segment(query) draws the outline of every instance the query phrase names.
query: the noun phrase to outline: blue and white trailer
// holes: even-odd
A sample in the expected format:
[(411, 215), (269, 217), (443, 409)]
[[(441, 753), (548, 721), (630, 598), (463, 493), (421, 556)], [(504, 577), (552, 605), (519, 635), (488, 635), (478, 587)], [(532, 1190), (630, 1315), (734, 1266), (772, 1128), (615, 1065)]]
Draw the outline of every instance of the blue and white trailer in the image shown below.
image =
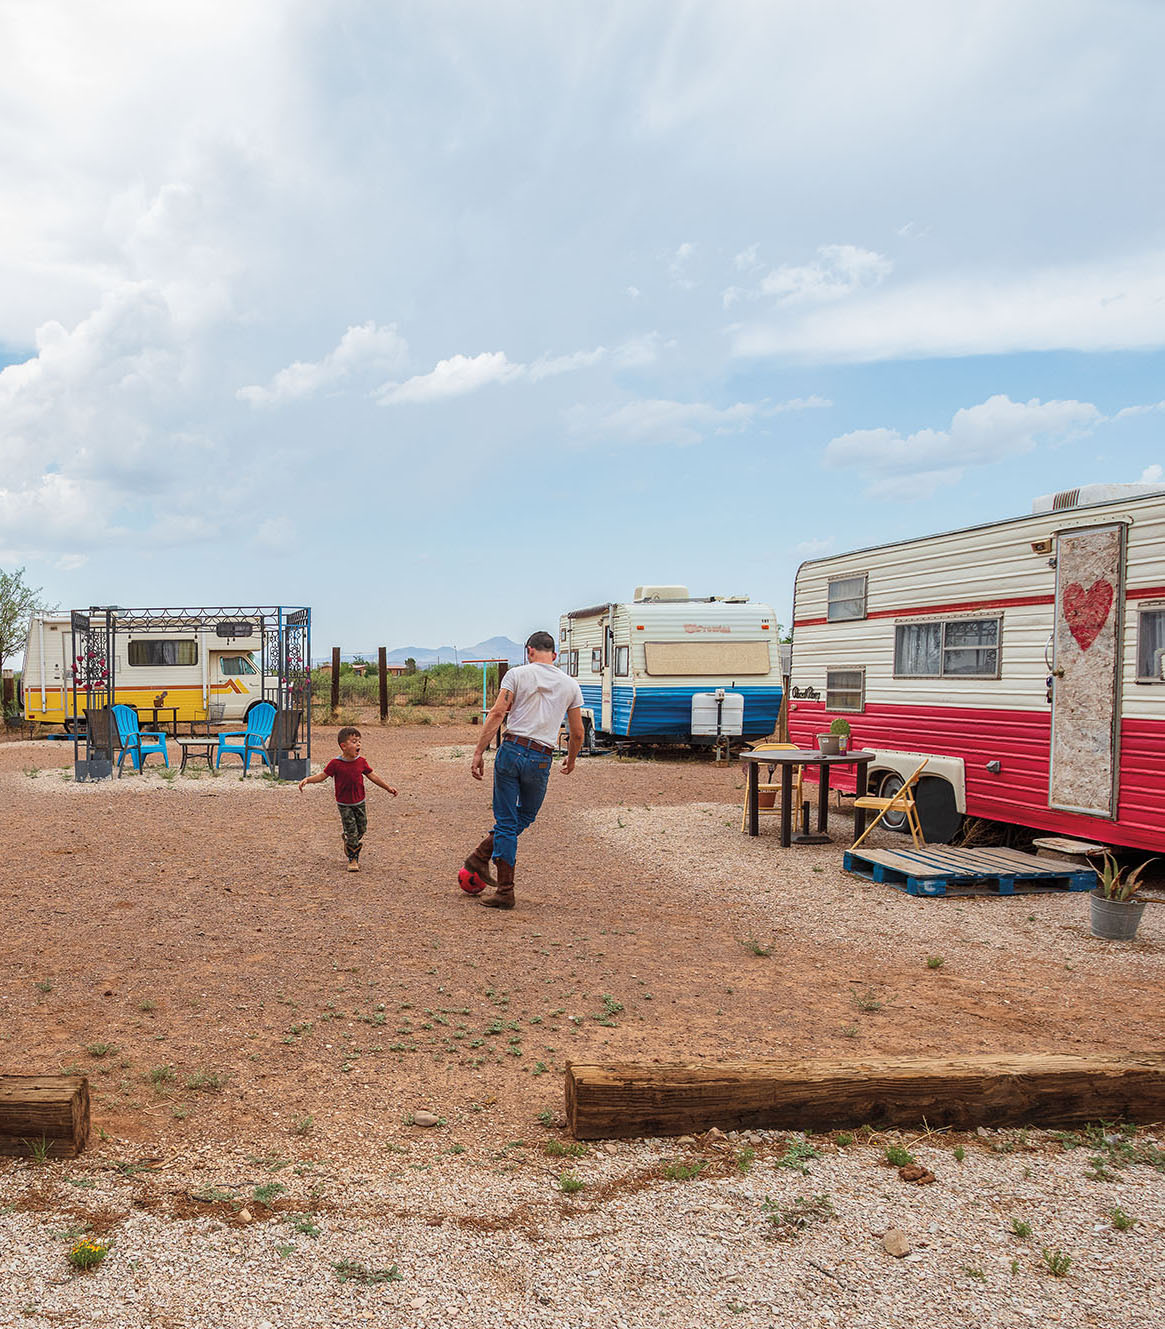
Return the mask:
[[(684, 586), (641, 586), (630, 603), (606, 603), (565, 613), (559, 621), (559, 666), (579, 681), (584, 701), (583, 721), (600, 738), (648, 743), (711, 745), (717, 741), (717, 716), (725, 717), (724, 732), (752, 741), (770, 735), (776, 728), (782, 697), (782, 667), (775, 610), (741, 596), (692, 597)], [(728, 716), (736, 717), (736, 727), (728, 728)]]

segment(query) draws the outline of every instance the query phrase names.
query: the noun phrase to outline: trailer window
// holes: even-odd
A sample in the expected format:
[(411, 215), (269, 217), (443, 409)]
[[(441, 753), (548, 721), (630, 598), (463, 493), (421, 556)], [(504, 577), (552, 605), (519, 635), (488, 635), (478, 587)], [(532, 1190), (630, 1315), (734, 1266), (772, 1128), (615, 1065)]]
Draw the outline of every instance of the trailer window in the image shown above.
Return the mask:
[(1142, 680), (1160, 681), (1165, 679), (1165, 609), (1140, 612), (1138, 626), (1137, 677)]
[(578, 672), (579, 651), (575, 649), (562, 652), (561, 657), (561, 667), (566, 674), (577, 678)]
[(729, 679), (746, 675), (767, 675), (771, 669), (769, 641), (699, 641), (645, 642), (645, 670), (651, 676), (702, 676)]
[(601, 647), (597, 648), (592, 648), (591, 667), (592, 673), (601, 673), (603, 665), (603, 652)]
[(864, 710), (864, 669), (826, 671), (826, 711), (860, 712)]
[(254, 674), (258, 672), (250, 656), (245, 655), (237, 656), (223, 656), (220, 661), (221, 673), (225, 676), (238, 676)]
[(615, 648), (615, 665), (614, 672), (616, 676), (625, 677), (629, 674), (629, 645), (620, 645)]
[(827, 621), (842, 621), (866, 618), (866, 574), (832, 579), (828, 582), (827, 599)]
[(129, 666), (152, 667), (191, 666), (198, 663), (198, 646), (195, 640), (172, 640), (161, 639), (131, 641), (128, 645), (128, 662)]
[(999, 673), (999, 644), (1000, 620), (981, 618), (898, 625), (895, 630), (895, 677), (997, 677)]

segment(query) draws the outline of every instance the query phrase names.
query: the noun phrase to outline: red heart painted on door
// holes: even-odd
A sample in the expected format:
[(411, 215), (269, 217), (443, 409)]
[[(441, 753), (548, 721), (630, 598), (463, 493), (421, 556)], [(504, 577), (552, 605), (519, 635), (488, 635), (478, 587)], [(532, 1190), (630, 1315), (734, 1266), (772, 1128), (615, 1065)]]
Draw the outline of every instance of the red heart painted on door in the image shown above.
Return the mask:
[(1072, 582), (1065, 588), (1063, 596), (1063, 617), (1072, 635), (1082, 650), (1086, 652), (1098, 636), (1108, 617), (1113, 603), (1114, 593), (1111, 582), (1099, 577), (1086, 592), (1080, 583)]

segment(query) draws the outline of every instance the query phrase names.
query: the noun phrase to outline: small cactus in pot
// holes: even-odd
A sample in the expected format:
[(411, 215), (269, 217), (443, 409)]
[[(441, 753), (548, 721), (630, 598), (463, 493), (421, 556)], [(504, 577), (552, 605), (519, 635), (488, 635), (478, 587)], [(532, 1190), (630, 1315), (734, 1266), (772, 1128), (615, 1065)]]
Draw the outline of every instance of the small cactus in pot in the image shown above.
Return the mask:
[(843, 753), (849, 750), (851, 735), (851, 728), (847, 719), (839, 717), (831, 721), (830, 734), (838, 738), (838, 751)]

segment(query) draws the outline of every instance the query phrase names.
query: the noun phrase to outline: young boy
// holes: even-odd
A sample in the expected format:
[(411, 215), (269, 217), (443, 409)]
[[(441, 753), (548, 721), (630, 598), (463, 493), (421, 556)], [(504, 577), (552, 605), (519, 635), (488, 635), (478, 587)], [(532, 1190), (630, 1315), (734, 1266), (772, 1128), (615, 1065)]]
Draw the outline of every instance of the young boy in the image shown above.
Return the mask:
[(364, 775), (395, 798), (399, 791), (378, 777), (364, 758), (360, 755), (362, 734), (356, 727), (343, 727), (337, 735), (342, 757), (330, 760), (321, 773), (304, 778), (298, 786), (301, 793), (306, 785), (320, 783), (329, 778), (333, 778), (349, 872), (359, 872), (359, 856), (367, 824), (365, 805)]

